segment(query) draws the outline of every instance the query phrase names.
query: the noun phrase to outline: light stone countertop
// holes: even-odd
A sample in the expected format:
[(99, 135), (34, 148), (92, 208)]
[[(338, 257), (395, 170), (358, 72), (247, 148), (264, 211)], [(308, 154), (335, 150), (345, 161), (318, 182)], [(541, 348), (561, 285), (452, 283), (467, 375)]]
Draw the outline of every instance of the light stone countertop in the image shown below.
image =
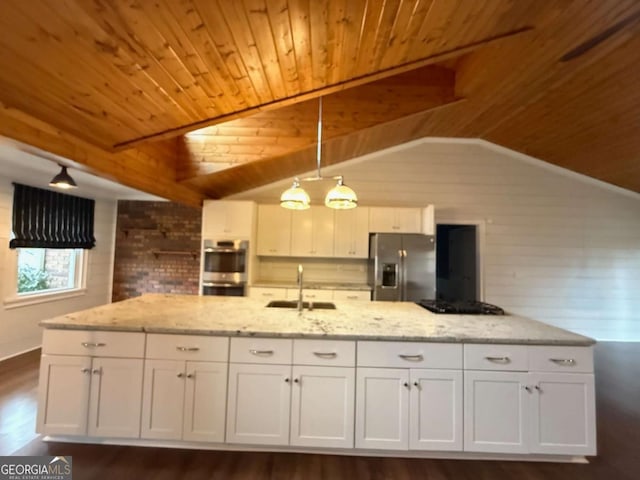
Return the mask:
[[(368, 284), (352, 283), (319, 282), (311, 282), (304, 281), (304, 289), (319, 289), (342, 290), (365, 291), (370, 291), (373, 289)], [(252, 284), (248, 288), (255, 287), (278, 288), (293, 288), (297, 289), (298, 285), (294, 282), (260, 281)]]
[(452, 315), (434, 314), (410, 302), (338, 302), (335, 310), (305, 310), (301, 315), (294, 309), (266, 308), (264, 300), (255, 300), (244, 297), (229, 297), (153, 294), (143, 296), (41, 321), (40, 325), (46, 328), (124, 331), (140, 331), (153, 333), (200, 334), (206, 335), (373, 340), (550, 345), (569, 345), (584, 346), (596, 343), (592, 339), (530, 319), (513, 315), (498, 316), (486, 315)]

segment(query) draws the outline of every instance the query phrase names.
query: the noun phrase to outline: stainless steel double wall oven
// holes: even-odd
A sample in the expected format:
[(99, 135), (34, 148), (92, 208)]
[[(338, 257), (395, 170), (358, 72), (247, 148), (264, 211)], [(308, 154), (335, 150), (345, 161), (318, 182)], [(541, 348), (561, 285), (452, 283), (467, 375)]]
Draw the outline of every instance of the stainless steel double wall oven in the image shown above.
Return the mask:
[(244, 296), (246, 291), (249, 242), (245, 240), (221, 240), (205, 239), (203, 243), (203, 260), (202, 295)]

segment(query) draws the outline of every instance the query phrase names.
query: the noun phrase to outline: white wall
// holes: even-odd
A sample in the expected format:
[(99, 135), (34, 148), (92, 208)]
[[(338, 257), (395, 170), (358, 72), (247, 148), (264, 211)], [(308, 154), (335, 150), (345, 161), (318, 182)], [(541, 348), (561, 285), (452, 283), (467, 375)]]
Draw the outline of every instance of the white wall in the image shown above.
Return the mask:
[[(640, 340), (640, 195), (623, 191), (479, 140), (424, 139), (325, 169), (324, 174), (343, 174), (346, 183), (356, 191), (362, 205), (422, 206), (431, 203), (436, 206), (436, 222), (456, 220), (485, 222), (484, 276), (485, 300), (501, 306), (511, 312), (524, 315), (599, 339)], [(275, 203), (290, 181), (285, 181), (238, 196), (264, 203)], [(321, 202), (319, 194), (311, 199), (316, 204)]]
[[(41, 320), (111, 302), (113, 244), (115, 223), (116, 202), (111, 200), (96, 200), (95, 215), (95, 227), (96, 247), (89, 251), (88, 264), (87, 289), (85, 294), (74, 298), (62, 299), (34, 305), (9, 308), (3, 304), (4, 298), (0, 298), (0, 360), (40, 346), (42, 332), (37, 323)], [(9, 178), (0, 176), (0, 283), (0, 292), (4, 295), (6, 283), (15, 270), (14, 266), (16, 252), (8, 248), (11, 231), (12, 215), (13, 187)]]

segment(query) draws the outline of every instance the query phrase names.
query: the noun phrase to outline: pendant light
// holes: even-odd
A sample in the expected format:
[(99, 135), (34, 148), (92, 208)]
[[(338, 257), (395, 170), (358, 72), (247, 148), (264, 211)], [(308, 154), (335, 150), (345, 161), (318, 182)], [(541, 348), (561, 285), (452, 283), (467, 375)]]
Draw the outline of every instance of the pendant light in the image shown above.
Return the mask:
[[(325, 206), (335, 209), (348, 209), (357, 207), (357, 197), (354, 191), (343, 183), (343, 176), (336, 176), (330, 178), (338, 181), (337, 184), (327, 194), (325, 198)], [(300, 185), (300, 180), (296, 177), (293, 182), (292, 187), (283, 192), (280, 199), (280, 203), (282, 207), (290, 209), (302, 210), (310, 207), (310, 199), (307, 193)], [(302, 181), (308, 181), (323, 180), (321, 173), (322, 120), (322, 97), (319, 97), (319, 110), (317, 132), (317, 173), (315, 177), (303, 178)]]
[(298, 178), (296, 177), (293, 182), (292, 187), (291, 187), (283, 192), (280, 198), (280, 205), (285, 208), (296, 210), (304, 210), (310, 208), (310, 198), (306, 191), (300, 187)]
[(55, 176), (49, 183), (49, 186), (58, 188), (63, 189), (70, 189), (77, 188), (77, 185), (73, 178), (69, 175), (67, 171), (67, 167), (60, 165), (62, 171)]

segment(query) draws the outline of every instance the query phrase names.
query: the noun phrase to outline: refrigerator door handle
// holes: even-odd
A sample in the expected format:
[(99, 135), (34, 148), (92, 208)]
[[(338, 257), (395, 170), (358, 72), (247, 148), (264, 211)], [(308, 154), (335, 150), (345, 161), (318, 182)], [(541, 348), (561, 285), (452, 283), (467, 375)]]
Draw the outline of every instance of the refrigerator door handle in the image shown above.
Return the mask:
[(402, 270), (403, 270), (402, 277), (402, 296), (401, 300), (406, 302), (407, 298), (407, 251), (403, 249)]

